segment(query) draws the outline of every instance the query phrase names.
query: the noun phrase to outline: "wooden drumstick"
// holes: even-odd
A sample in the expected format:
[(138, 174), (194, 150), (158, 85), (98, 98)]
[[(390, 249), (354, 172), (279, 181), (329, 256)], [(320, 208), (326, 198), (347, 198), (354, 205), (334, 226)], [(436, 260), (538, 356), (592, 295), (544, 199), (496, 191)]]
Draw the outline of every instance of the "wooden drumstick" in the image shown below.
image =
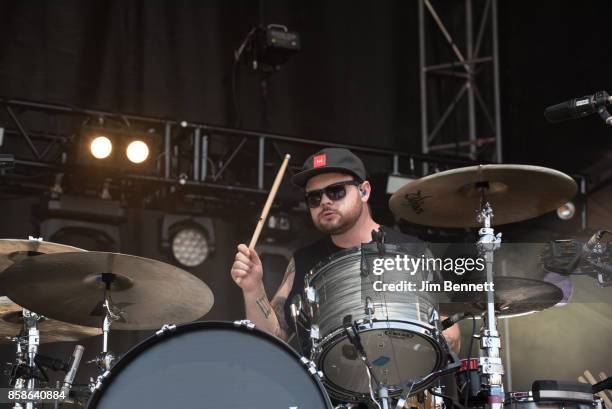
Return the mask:
[[(262, 230), (268, 214), (281, 182), (285, 172), (290, 158), (290, 154), (285, 154), (284, 158), (282, 162), (279, 170), (276, 176), (271, 189), (269, 193), (263, 209), (250, 242), (248, 248), (252, 250), (255, 246)], [(237, 285), (241, 283), (242, 279), (240, 276), (236, 280)]]
[[(605, 393), (604, 391), (597, 393), (596, 395), (603, 399), (606, 408), (611, 408), (612, 406), (612, 402)], [(587, 379), (589, 383), (593, 384), (598, 383), (596, 379), (589, 370), (585, 370), (584, 373), (585, 378)]]

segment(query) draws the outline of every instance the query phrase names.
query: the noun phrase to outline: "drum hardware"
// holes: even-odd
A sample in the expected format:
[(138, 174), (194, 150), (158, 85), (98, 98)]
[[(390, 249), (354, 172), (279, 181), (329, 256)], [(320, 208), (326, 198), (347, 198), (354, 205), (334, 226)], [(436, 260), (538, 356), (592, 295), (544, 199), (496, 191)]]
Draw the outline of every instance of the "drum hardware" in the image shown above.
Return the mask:
[[(125, 322), (124, 311), (123, 311), (112, 303), (111, 294), (111, 289), (116, 277), (113, 273), (103, 273), (100, 275), (100, 279), (104, 284), (103, 297), (104, 301), (102, 302), (101, 307), (104, 315), (104, 319), (102, 327), (103, 339), (103, 343), (102, 352), (93, 360), (87, 362), (90, 363), (96, 363), (99, 369), (104, 372), (109, 369), (116, 358), (108, 349), (108, 337), (112, 323), (116, 321), (120, 321)], [(97, 308), (97, 311), (92, 314), (96, 315), (100, 314), (100, 308)]]
[(370, 297), (366, 297), (365, 308), (365, 313), (371, 329), (373, 327), (373, 323), (372, 316), (375, 312), (374, 304), (373, 303), (371, 298)]
[(403, 408), (414, 391), (414, 386), (421, 382), (429, 385), (442, 376), (452, 374), (460, 370), (461, 362), (455, 353), (449, 350), (448, 355), (450, 363), (445, 368), (431, 373), (421, 380), (412, 380), (402, 385), (402, 392), (397, 401), (396, 409)]
[(159, 337), (174, 331), (176, 330), (176, 325), (174, 324), (164, 324), (160, 330), (156, 331), (155, 335)]
[(542, 256), (542, 260), (545, 270), (554, 273), (564, 275), (588, 275), (597, 280), (600, 286), (605, 287), (612, 285), (612, 246), (602, 241), (604, 235), (612, 233), (606, 230), (599, 230), (585, 242), (577, 240), (555, 240), (550, 243), (550, 251)]
[[(491, 409), (501, 409), (504, 399), (502, 376), (504, 372), (499, 352), (501, 346), (495, 313), (495, 302), (494, 291), (487, 291), (487, 307), (484, 324), (481, 330), (480, 347), (486, 355), (480, 358), (479, 365), (483, 379), (483, 383), (486, 387), (487, 403)], [(485, 193), (488, 189), (488, 185), (480, 187), (481, 197), (481, 206), (477, 218), (483, 226), (479, 231), (480, 238), (477, 244), (478, 249), (486, 264), (486, 282), (493, 282), (493, 269), (494, 253), (501, 245), (501, 233), (494, 235), (494, 230), (491, 226), (491, 219), (493, 215), (493, 210), (486, 198)]]

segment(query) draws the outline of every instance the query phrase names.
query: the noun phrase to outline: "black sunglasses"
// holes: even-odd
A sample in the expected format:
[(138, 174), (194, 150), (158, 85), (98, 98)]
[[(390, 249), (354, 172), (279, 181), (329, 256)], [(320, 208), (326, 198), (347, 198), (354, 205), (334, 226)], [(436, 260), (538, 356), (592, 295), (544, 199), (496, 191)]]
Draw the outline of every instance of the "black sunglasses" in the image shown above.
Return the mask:
[(311, 191), (305, 193), (305, 199), (306, 203), (309, 208), (315, 208), (319, 207), (321, 202), (323, 193), (332, 201), (337, 201), (343, 199), (346, 195), (346, 186), (349, 185), (357, 186), (361, 185), (361, 182), (354, 180), (344, 181), (335, 183), (325, 187), (326, 188)]

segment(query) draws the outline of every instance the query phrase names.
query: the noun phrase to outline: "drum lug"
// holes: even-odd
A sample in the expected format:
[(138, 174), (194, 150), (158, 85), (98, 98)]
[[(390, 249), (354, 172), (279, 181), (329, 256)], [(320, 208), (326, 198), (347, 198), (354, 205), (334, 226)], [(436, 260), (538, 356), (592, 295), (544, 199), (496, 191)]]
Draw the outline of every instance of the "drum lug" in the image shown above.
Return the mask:
[(438, 327), (438, 323), (440, 319), (440, 316), (436, 308), (431, 308), (428, 319), (429, 324), (436, 327), (437, 328)]
[(176, 329), (176, 325), (174, 324), (165, 324), (159, 329), (161, 330), (156, 331), (155, 335), (159, 337), (160, 337), (170, 332), (174, 332)]
[(309, 286), (305, 288), (305, 292), (307, 301), (311, 304), (315, 304), (319, 302), (318, 295), (316, 291), (313, 287)]
[(316, 325), (312, 324), (310, 330), (310, 338), (313, 340), (319, 340), (320, 338), (320, 333), (318, 325)]
[(316, 366), (314, 362), (305, 357), (301, 357), (300, 360), (307, 369), (310, 374), (314, 376), (318, 376), (320, 380), (322, 380), (324, 376), (322, 372), (323, 371), (318, 371)]
[(100, 389), (105, 379), (110, 375), (110, 371), (108, 370), (101, 375), (97, 377), (95, 385), (94, 384), (93, 388), (90, 386), (92, 392)]
[(237, 320), (232, 323), (237, 327), (244, 327), (251, 330), (255, 328), (255, 324), (253, 324), (250, 320), (246, 319), (242, 320)]
[(366, 300), (365, 313), (367, 315), (367, 319), (371, 329), (373, 326), (373, 321), (372, 316), (375, 312), (375, 308), (373, 303), (370, 297), (366, 297), (365, 302)]

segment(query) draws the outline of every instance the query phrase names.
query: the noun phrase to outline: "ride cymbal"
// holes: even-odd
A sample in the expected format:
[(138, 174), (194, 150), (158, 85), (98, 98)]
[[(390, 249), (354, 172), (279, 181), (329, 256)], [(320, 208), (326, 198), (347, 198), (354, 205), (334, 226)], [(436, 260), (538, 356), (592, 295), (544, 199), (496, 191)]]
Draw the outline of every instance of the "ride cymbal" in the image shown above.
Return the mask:
[(558, 208), (574, 196), (577, 190), (577, 184), (571, 177), (559, 171), (543, 167), (524, 165), (480, 165), (449, 170), (424, 177), (405, 185), (393, 194), (389, 203), (391, 211), (397, 216), (409, 222), (429, 226), (455, 228), (462, 227), (482, 227), (475, 216), (480, 206), (483, 193), (493, 210), (492, 225), (501, 225), (531, 219)]

